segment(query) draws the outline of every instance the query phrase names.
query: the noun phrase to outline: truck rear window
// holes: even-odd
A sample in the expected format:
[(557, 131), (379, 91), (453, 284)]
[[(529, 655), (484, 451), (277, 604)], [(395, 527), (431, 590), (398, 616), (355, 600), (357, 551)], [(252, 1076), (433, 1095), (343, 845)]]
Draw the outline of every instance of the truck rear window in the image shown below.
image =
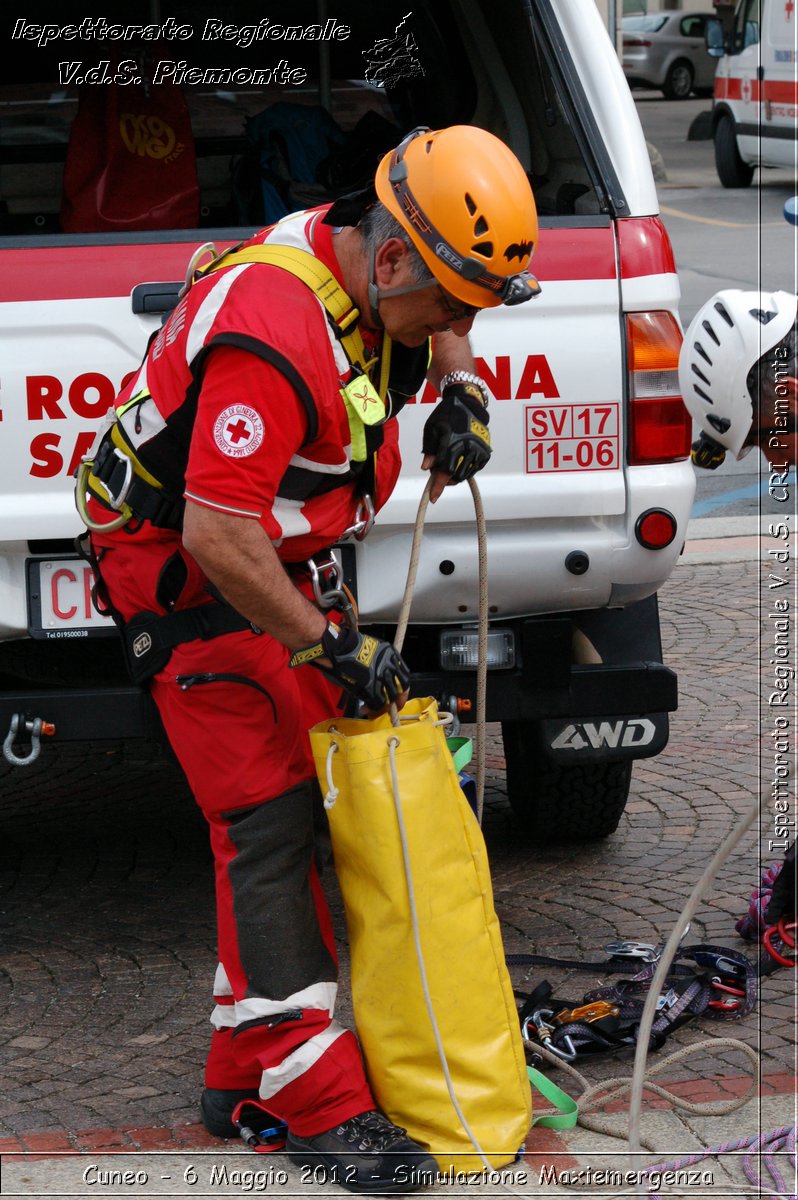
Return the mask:
[(122, 0), (107, 18), (69, 17), (55, 4), (36, 5), (36, 16), (6, 19), (10, 48), (0, 85), (0, 236), (132, 234), (150, 230), (256, 228), (294, 210), (329, 200), (368, 183), (380, 158), (412, 127), (472, 123), (492, 129), (511, 146), (528, 170), (542, 216), (597, 214), (604, 207), (574, 132), (574, 120), (548, 66), (547, 53), (518, 0), (433, 0), (408, 13), (406, 0), (349, 0), (334, 17), (335, 6), (306, 0), (277, 1), (264, 10), (243, 0), (152, 6), (158, 18), (141, 15), (145, 6)]

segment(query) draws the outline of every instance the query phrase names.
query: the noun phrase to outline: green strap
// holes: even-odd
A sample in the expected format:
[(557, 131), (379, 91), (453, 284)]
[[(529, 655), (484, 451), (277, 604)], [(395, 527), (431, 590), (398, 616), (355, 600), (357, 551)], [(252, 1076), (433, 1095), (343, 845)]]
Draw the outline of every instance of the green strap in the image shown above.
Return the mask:
[(576, 1127), (578, 1115), (578, 1105), (576, 1101), (539, 1071), (528, 1066), (527, 1073), (532, 1086), (560, 1111), (556, 1113), (542, 1115), (534, 1118), (532, 1124), (554, 1129), (564, 1129)]

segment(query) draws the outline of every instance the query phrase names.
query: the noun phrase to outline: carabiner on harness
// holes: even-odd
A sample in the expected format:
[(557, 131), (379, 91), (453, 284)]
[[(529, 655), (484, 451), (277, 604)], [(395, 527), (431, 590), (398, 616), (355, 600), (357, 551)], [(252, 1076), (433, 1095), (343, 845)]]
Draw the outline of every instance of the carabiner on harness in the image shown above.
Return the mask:
[(210, 255), (210, 261), (206, 264), (206, 268), (219, 257), (219, 253), (213, 242), (207, 242), (195, 250), (190, 259), (187, 265), (184, 284), (179, 293), (181, 299), (188, 291), (193, 283), (200, 264), (206, 256)]
[(132, 515), (131, 510), (123, 506), (119, 514), (106, 523), (95, 521), (91, 516), (87, 508), (88, 480), (94, 465), (94, 460), (84, 458), (79, 465), (76, 472), (75, 503), (78, 513), (87, 529), (91, 531), (100, 533), (113, 531), (120, 528), (128, 522)]
[(357, 508), (355, 522), (344, 531), (338, 541), (344, 541), (353, 536), (357, 541), (361, 541), (366, 537), (373, 527), (375, 522), (375, 511), (373, 501), (370, 495), (366, 494), (359, 503)]

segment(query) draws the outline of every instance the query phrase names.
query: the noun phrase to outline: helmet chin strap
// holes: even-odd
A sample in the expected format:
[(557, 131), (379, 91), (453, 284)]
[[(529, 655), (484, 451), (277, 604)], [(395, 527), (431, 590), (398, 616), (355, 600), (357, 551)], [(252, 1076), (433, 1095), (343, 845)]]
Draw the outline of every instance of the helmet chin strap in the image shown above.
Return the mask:
[(379, 305), (382, 299), (388, 297), (400, 296), (424, 290), (437, 285), (437, 280), (431, 275), (413, 284), (395, 288), (379, 289), (376, 282), (375, 271), (376, 250), (373, 246), (369, 252), (367, 296), (371, 319), (376, 328), (381, 330), (384, 326), (379, 314)]

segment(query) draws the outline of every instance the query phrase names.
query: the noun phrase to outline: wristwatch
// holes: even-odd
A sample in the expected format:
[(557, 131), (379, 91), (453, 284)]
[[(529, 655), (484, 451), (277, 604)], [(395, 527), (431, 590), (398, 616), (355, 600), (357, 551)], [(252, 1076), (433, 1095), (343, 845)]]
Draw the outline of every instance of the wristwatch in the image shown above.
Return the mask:
[(442, 394), (445, 387), (451, 384), (470, 384), (476, 386), (480, 391), (482, 395), (485, 408), (488, 408), (489, 396), (487, 386), (483, 379), (475, 374), (464, 370), (455, 370), (444, 375), (441, 379), (439, 385), (439, 394)]

